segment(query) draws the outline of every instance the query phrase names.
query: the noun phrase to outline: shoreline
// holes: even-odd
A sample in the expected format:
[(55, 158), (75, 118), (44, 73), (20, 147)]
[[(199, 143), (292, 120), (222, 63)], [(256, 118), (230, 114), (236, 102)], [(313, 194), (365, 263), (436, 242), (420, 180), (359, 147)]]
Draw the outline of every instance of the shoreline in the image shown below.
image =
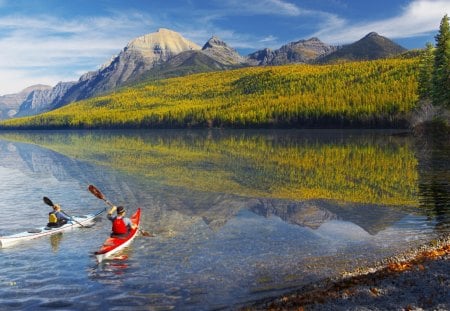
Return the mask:
[(450, 235), (417, 248), (382, 261), (376, 266), (343, 273), (339, 277), (325, 280), (319, 284), (313, 284), (307, 285), (300, 289), (276, 298), (268, 298), (243, 307), (241, 310), (385, 310), (450, 310)]

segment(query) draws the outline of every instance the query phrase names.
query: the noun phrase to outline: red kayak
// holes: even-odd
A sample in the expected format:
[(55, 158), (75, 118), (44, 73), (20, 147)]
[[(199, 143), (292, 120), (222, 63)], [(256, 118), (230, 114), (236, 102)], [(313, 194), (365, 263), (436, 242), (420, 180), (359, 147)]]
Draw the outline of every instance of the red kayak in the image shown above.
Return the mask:
[(95, 253), (98, 263), (99, 263), (115, 254), (129, 245), (138, 233), (139, 229), (140, 218), (141, 210), (139, 207), (136, 212), (130, 217), (131, 222), (137, 225), (137, 227), (129, 232), (127, 236), (121, 237), (109, 237), (104, 243), (101, 248), (97, 251)]

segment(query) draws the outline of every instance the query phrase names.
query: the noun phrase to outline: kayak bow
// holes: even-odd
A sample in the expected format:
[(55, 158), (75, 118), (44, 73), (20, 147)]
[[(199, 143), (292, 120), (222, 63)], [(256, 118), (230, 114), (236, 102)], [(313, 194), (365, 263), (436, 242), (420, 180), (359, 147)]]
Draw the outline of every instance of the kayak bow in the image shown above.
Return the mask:
[(136, 212), (130, 217), (132, 223), (137, 225), (137, 227), (129, 232), (127, 236), (121, 237), (111, 237), (107, 238), (99, 250), (95, 252), (95, 255), (98, 263), (100, 263), (104, 260), (109, 258), (126, 247), (130, 244), (137, 234), (139, 230), (140, 216), (141, 210), (139, 207)]
[(74, 216), (72, 220), (65, 224), (61, 226), (57, 227), (46, 227), (37, 228), (7, 236), (0, 237), (0, 247), (5, 248), (16, 244), (25, 241), (31, 240), (33, 239), (51, 235), (60, 232), (70, 230), (74, 228), (83, 227), (89, 226), (94, 224), (95, 218), (107, 209), (103, 209), (93, 214), (89, 214), (78, 216)]

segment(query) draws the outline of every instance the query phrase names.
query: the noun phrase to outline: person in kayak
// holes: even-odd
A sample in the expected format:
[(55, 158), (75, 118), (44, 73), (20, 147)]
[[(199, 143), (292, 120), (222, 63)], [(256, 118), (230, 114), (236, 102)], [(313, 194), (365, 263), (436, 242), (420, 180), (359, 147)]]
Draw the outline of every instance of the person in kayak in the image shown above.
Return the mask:
[(71, 220), (71, 218), (66, 216), (61, 210), (61, 208), (59, 204), (55, 204), (54, 206), (53, 204), (53, 209), (54, 210), (49, 213), (49, 221), (47, 225), (47, 227), (59, 227), (65, 224), (69, 221)]
[[(130, 231), (130, 230), (134, 229), (138, 226), (137, 225), (132, 223), (130, 219), (124, 215), (126, 211), (124, 207), (122, 206), (113, 206), (109, 211), (107, 215), (107, 217), (112, 223), (112, 230), (111, 237), (123, 237), (127, 235)], [(113, 214), (116, 210), (116, 216), (113, 216)]]

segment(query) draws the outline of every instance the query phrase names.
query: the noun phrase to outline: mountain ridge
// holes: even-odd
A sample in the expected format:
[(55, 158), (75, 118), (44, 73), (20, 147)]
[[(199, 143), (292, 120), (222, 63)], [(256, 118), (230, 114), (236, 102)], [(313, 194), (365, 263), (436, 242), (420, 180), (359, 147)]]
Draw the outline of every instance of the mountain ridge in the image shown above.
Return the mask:
[(375, 32), (371, 32), (354, 43), (342, 46), (332, 53), (322, 56), (317, 59), (317, 63), (325, 63), (334, 62), (342, 60), (348, 61), (357, 60), (368, 60), (391, 57), (407, 51), (407, 49), (399, 45), (387, 38), (382, 36)]
[(17, 93), (12, 94), (8, 94), (0, 96), (0, 119), (7, 119), (13, 117), (17, 114), (20, 109), (20, 107), (28, 97), (32, 93), (37, 90), (48, 90), (53, 88), (49, 85), (37, 84), (25, 88), (21, 91)]
[(313, 38), (292, 42), (282, 46), (278, 49), (273, 51), (269, 49), (264, 49), (253, 53), (248, 56), (249, 60), (257, 65), (281, 65), (289, 63), (310, 63), (320, 56), (334, 52), (338, 48), (324, 43), (314, 36)]
[(79, 81), (61, 82), (55, 86), (34, 90), (19, 96), (20, 101), (16, 101), (14, 109), (10, 109), (6, 112), (0, 96), (0, 119), (32, 115), (56, 109), (74, 101), (85, 99), (106, 93), (118, 88), (147, 80), (166, 78), (196, 73), (230, 69), (249, 66), (274, 66), (295, 63), (304, 63), (308, 64), (332, 62), (346, 60), (364, 60), (382, 58), (397, 54), (407, 50), (392, 41), (373, 32), (369, 33), (361, 39), (353, 43), (342, 47), (338, 47), (326, 44), (314, 37), (306, 40), (300, 40), (288, 43), (275, 50), (266, 48), (252, 53), (246, 56), (242, 56), (233, 48), (216, 36), (212, 36), (202, 47), (184, 38), (180, 33), (164, 28), (159, 28), (157, 32), (151, 33), (132, 39), (122, 50), (118, 55), (112, 57), (97, 70), (88, 72), (80, 76)]
[(66, 94), (56, 106), (59, 107), (71, 102), (88, 98), (111, 90), (124, 85), (129, 79), (139, 75), (155, 66), (184, 51), (191, 50), (199, 50), (200, 46), (186, 39), (176, 32), (161, 27), (157, 32), (144, 35), (131, 40), (127, 45), (110, 63), (105, 65), (97, 71), (92, 73), (84, 79), (80, 79), (75, 85), (70, 88)]
[(141, 76), (131, 80), (130, 84), (141, 81), (174, 77), (203, 72), (232, 69), (248, 65), (247, 59), (243, 57), (234, 49), (222, 40), (216, 36), (212, 36), (203, 46), (201, 50), (184, 51), (176, 55), (162, 64), (157, 65)]

